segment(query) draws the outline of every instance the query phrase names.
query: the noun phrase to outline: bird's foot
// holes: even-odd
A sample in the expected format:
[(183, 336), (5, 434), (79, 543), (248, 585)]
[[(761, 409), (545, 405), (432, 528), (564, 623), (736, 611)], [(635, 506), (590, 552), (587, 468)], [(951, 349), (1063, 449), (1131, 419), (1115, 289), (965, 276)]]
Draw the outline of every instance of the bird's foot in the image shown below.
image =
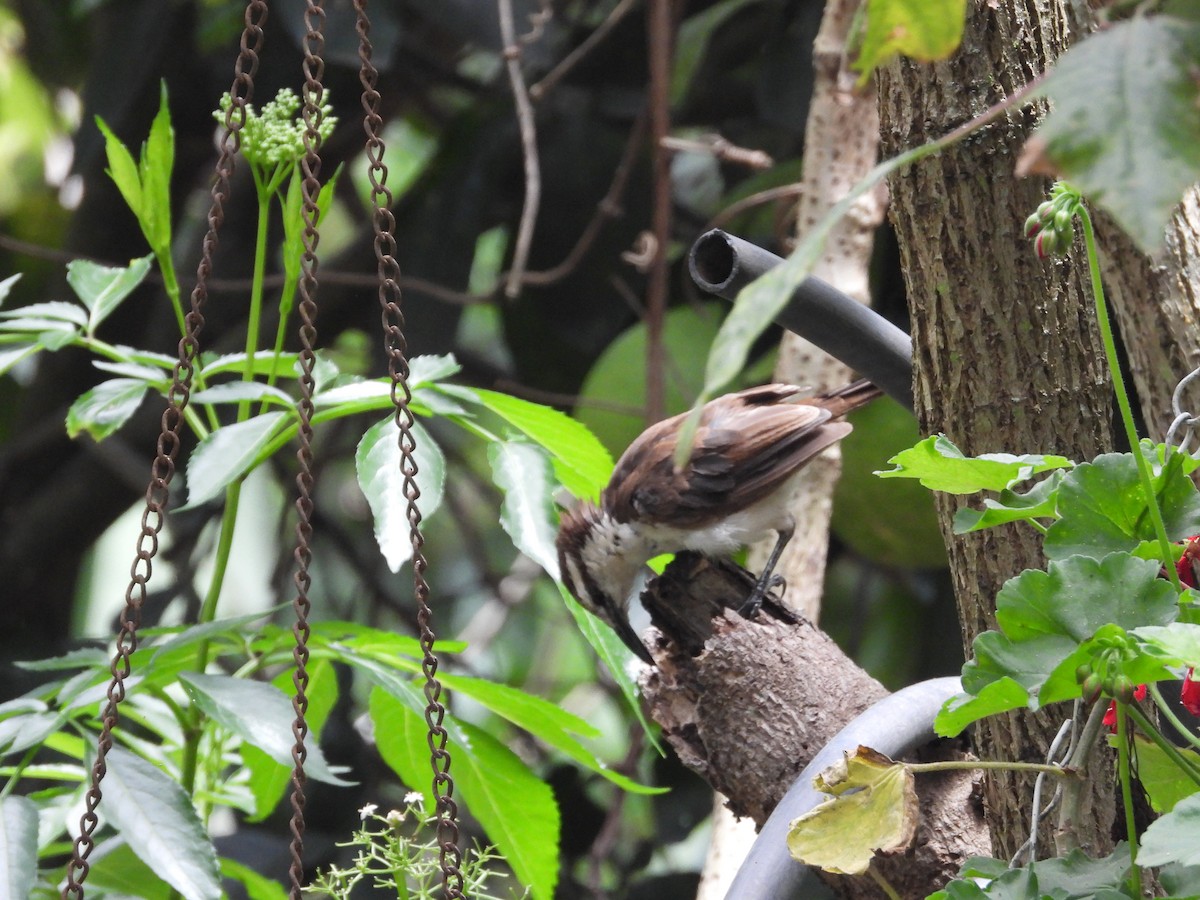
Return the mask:
[(738, 611), (741, 616), (748, 619), (754, 618), (761, 608), (767, 593), (775, 589), (786, 590), (786, 580), (783, 575), (774, 574), (766, 579), (759, 579), (750, 595)]

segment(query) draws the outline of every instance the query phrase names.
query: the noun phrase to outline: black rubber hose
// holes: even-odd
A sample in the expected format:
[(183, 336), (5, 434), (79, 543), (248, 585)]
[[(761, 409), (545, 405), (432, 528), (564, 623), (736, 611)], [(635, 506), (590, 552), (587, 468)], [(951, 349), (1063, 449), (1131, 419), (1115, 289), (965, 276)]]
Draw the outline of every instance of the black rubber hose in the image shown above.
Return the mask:
[[(788, 304), (776, 319), (781, 326), (804, 337), (871, 381), (909, 410), (913, 409), (912, 384), (912, 341), (905, 332), (870, 309), (818, 279), (809, 277), (795, 290)], [(711, 230), (696, 240), (689, 255), (689, 271), (698, 287), (732, 302), (743, 287), (783, 262), (782, 258), (742, 239), (718, 230)]]
[(834, 896), (812, 870), (791, 857), (786, 840), (791, 821), (828, 797), (812, 787), (813, 776), (840, 760), (844, 752), (852, 752), (860, 745), (868, 746), (893, 758), (900, 758), (934, 739), (933, 722), (944, 702), (962, 689), (958, 677), (942, 677), (918, 683), (885, 697), (847, 724), (806, 766), (765, 823), (727, 893), (725, 900), (815, 900)]

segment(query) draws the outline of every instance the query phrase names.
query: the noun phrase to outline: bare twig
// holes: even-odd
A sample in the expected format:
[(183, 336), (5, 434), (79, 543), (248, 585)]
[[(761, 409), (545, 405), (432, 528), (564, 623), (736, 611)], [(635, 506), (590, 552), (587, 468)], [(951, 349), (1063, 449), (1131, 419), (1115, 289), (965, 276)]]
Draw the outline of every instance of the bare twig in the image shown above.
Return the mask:
[(637, 152), (644, 137), (646, 125), (646, 116), (644, 112), (636, 119), (606, 195), (598, 202), (596, 211), (573, 248), (562, 262), (553, 268), (538, 272), (526, 272), (522, 282), (527, 285), (545, 286), (557, 283), (572, 273), (584, 258), (607, 221), (623, 215), (621, 204)]
[(521, 138), (526, 183), (525, 196), (512, 262), (504, 292), (511, 299), (519, 294), (522, 279), (527, 263), (540, 200), (541, 181), (533, 110), (520, 64), (521, 49), (516, 37), (511, 0), (497, 0), (504, 49), (503, 53), (515, 103)]
[(751, 208), (778, 200), (791, 199), (797, 197), (803, 193), (803, 186), (798, 183), (767, 189), (745, 197), (722, 210), (705, 226), (705, 231), (717, 228), (724, 228), (732, 219)]
[(529, 92), (532, 99), (537, 102), (563, 78), (569, 70), (573, 67), (597, 45), (601, 42), (620, 20), (633, 9), (638, 0), (620, 0), (602, 23), (577, 47), (570, 53), (542, 79), (531, 87)]
[(663, 146), (670, 150), (709, 154), (721, 160), (753, 169), (763, 170), (771, 168), (774, 164), (773, 158), (763, 151), (741, 147), (734, 144), (718, 134), (708, 134), (699, 139), (690, 139), (668, 136), (662, 142)]

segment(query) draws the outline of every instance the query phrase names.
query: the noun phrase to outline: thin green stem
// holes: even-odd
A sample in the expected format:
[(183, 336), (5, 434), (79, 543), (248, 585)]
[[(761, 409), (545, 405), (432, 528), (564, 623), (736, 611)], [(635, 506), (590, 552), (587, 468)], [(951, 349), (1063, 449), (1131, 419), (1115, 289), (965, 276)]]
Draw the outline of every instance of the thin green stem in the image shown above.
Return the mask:
[(1076, 777), (1075, 773), (1058, 765), (1050, 764), (1022, 762), (969, 760), (947, 760), (938, 762), (922, 763), (906, 763), (902, 764), (912, 773), (921, 773), (958, 770), (979, 770), (1012, 771), (1048, 774), (1063, 778)]
[(870, 876), (891, 900), (902, 900), (901, 896), (885, 877), (874, 865), (868, 865), (867, 872)]
[(1130, 764), (1128, 721), (1129, 704), (1116, 701), (1118, 774), (1121, 789), (1131, 866), (1129, 876), (1130, 896), (1137, 897), (1141, 895), (1141, 874), (1136, 862), (1138, 845), (1136, 825), (1133, 803)]
[(1160, 731), (1139, 708), (1130, 706), (1130, 715), (1135, 723), (1148, 738), (1153, 741), (1164, 754), (1174, 762), (1177, 767), (1195, 783), (1200, 787), (1200, 763), (1187, 757), (1170, 741)]
[(181, 336), (186, 333), (186, 321), (181, 299), (181, 293), (169, 246), (153, 250), (160, 270), (166, 292), (173, 306)]
[(39, 744), (29, 748), (16, 767), (12, 775), (0, 790), (0, 801), (3, 801), (13, 790), (21, 778), (22, 773), (34, 760), (38, 752), (43, 747)]
[[(1169, 562), (1174, 556), (1160, 511), (1149, 465), (1141, 449), (1128, 394), (1120, 368), (1114, 336), (1107, 309), (1101, 276), (1099, 257), (1093, 226), (1088, 211), (1081, 202), (1075, 208), (1082, 224), (1097, 318), (1121, 418), (1138, 471), (1149, 514), (1160, 548), (1163, 562)], [(1174, 566), (1167, 564), (1164, 568), (1177, 591), (1182, 591), (1183, 587)]]
[(1174, 726), (1178, 733), (1194, 747), (1200, 750), (1200, 738), (1182, 722), (1165, 700), (1158, 687), (1157, 683), (1150, 683), (1149, 688), (1150, 694), (1161, 715), (1165, 718)]
[[(254, 359), (258, 346), (263, 300), (268, 230), (271, 195), (260, 192), (258, 198), (258, 215), (254, 261), (245, 348), (246, 357), (242, 379), (245, 383), (254, 380), (255, 370)], [(250, 413), (250, 401), (239, 402), (237, 420), (240, 422), (248, 420)]]

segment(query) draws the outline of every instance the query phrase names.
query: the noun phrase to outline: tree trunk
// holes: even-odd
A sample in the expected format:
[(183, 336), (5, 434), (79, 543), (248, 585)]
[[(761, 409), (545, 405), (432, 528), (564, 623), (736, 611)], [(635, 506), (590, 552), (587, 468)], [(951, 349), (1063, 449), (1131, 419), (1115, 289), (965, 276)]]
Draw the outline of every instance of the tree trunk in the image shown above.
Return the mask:
[[(944, 433), (969, 455), (993, 451), (1058, 453), (1079, 461), (1111, 448), (1110, 389), (1094, 319), (1083, 259), (1039, 261), (1021, 231), (1026, 218), (1045, 197), (1046, 182), (1014, 178), (1014, 159), (1040, 117), (1041, 110), (1016, 111), (955, 146), (893, 177), (891, 216), (900, 246), (912, 317), (917, 411), (924, 433)], [(1021, 87), (1062, 53), (1070, 31), (1068, 3), (1043, 0), (998, 4), (977, 0), (971, 4), (962, 48), (947, 61), (930, 65), (898, 60), (879, 73), (884, 155), (891, 156), (945, 134)], [(964, 499), (939, 494), (938, 509), (948, 548), (966, 647), (982, 631), (995, 626), (994, 599), (1003, 582), (1024, 569), (1044, 566), (1038, 535), (1028, 528), (1007, 527), (964, 536), (953, 535), (950, 522)], [(980, 755), (988, 759), (1041, 760), (1065, 712), (1058, 710), (993, 717), (981, 722), (976, 734)], [(985, 794), (996, 855), (1009, 857), (1026, 838), (1033, 781), (1026, 777), (1001, 775), (988, 780)], [(1112, 845), (1113, 796), (1108, 777), (1090, 778), (1081, 842), (1090, 853), (1102, 853)]]

